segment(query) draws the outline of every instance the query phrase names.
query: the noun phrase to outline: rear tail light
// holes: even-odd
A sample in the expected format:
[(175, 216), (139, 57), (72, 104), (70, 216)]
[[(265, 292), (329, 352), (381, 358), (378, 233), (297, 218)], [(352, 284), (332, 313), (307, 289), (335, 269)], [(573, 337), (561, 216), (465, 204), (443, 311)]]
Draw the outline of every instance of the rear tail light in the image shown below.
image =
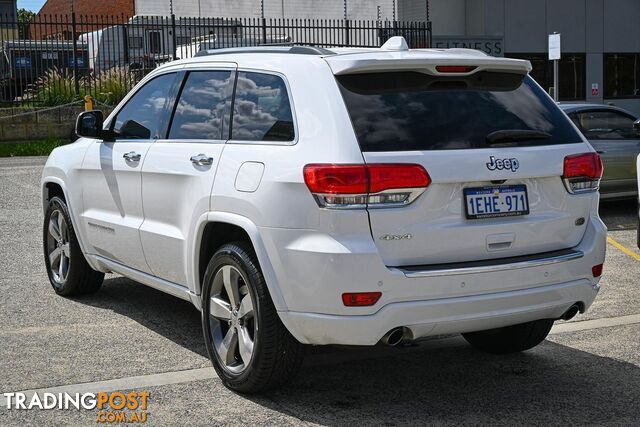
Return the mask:
[(601, 276), (603, 271), (603, 264), (599, 264), (592, 267), (592, 274), (594, 278), (597, 278)]
[(431, 182), (429, 175), (422, 166), (413, 164), (379, 164), (357, 165), (315, 164), (311, 164), (304, 167), (304, 176), (305, 182), (320, 207), (339, 209), (362, 208), (393, 207), (404, 206), (414, 201), (418, 196), (422, 194)]
[(344, 305), (349, 307), (358, 306), (371, 306), (375, 304), (380, 298), (382, 294), (381, 292), (363, 292), (359, 293), (342, 293), (342, 300)]
[(575, 194), (594, 191), (598, 190), (603, 171), (602, 162), (600, 156), (596, 153), (584, 153), (565, 157), (564, 162), (564, 166), (563, 179), (566, 187), (569, 193)]

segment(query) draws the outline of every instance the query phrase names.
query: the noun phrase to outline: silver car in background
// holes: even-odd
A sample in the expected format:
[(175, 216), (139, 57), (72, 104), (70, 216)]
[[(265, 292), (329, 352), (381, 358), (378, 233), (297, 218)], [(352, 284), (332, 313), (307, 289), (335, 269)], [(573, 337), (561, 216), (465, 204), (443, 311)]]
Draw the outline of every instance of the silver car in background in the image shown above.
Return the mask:
[(626, 198), (633, 198), (637, 196), (638, 190), (636, 159), (640, 153), (640, 122), (637, 117), (625, 110), (614, 106), (598, 104), (560, 104), (560, 106), (582, 132), (589, 142), (601, 156), (604, 167), (604, 172), (600, 187), (601, 199)]

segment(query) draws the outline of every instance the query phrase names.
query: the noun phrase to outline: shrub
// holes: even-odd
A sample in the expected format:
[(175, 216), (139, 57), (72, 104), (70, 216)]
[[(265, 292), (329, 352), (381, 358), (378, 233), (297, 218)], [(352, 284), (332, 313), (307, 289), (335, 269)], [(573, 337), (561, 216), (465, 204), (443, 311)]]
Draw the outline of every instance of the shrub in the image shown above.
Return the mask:
[(113, 106), (120, 102), (136, 83), (138, 79), (132, 75), (127, 67), (115, 67), (102, 72), (95, 76), (88, 76), (80, 78), (78, 83), (79, 93), (75, 93), (75, 84), (72, 70), (53, 67), (49, 69), (26, 90), (23, 99), (45, 106), (55, 106), (82, 100), (86, 94), (90, 94), (99, 102)]
[(87, 93), (91, 92), (91, 95), (98, 101), (113, 106), (122, 100), (128, 92), (132, 89), (136, 82), (136, 78), (134, 78), (127, 67), (115, 67), (100, 73), (95, 77), (85, 79), (85, 89)]
[(37, 101), (45, 106), (54, 106), (69, 103), (82, 98), (82, 94), (75, 94), (75, 84), (73, 74), (67, 70), (59, 70), (56, 66), (49, 69), (40, 77), (26, 90), (23, 99), (28, 100)]

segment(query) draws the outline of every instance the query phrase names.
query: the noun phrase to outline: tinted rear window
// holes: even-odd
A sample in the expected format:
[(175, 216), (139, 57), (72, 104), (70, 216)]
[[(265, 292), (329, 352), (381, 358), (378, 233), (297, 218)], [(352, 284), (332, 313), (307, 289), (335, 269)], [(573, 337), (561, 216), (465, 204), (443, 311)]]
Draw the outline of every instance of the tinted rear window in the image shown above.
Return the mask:
[(581, 138), (566, 117), (530, 77), (511, 73), (479, 72), (469, 77), (448, 78), (436, 77), (417, 72), (387, 72), (338, 76), (337, 79), (359, 142), (363, 151), (396, 151), (489, 148), (486, 137), (495, 131), (510, 130), (541, 131), (550, 135), (547, 139), (522, 140), (515, 142), (501, 142), (490, 147), (548, 145), (582, 142)]

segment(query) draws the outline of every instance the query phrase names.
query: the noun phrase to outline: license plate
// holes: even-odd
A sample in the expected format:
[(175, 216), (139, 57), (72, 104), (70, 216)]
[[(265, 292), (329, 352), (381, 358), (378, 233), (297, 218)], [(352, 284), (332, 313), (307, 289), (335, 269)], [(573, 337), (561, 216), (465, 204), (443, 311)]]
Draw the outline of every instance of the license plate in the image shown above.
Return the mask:
[(508, 186), (495, 186), (464, 189), (466, 217), (468, 219), (492, 218), (514, 216), (528, 215), (530, 213), (526, 185), (512, 185)]

